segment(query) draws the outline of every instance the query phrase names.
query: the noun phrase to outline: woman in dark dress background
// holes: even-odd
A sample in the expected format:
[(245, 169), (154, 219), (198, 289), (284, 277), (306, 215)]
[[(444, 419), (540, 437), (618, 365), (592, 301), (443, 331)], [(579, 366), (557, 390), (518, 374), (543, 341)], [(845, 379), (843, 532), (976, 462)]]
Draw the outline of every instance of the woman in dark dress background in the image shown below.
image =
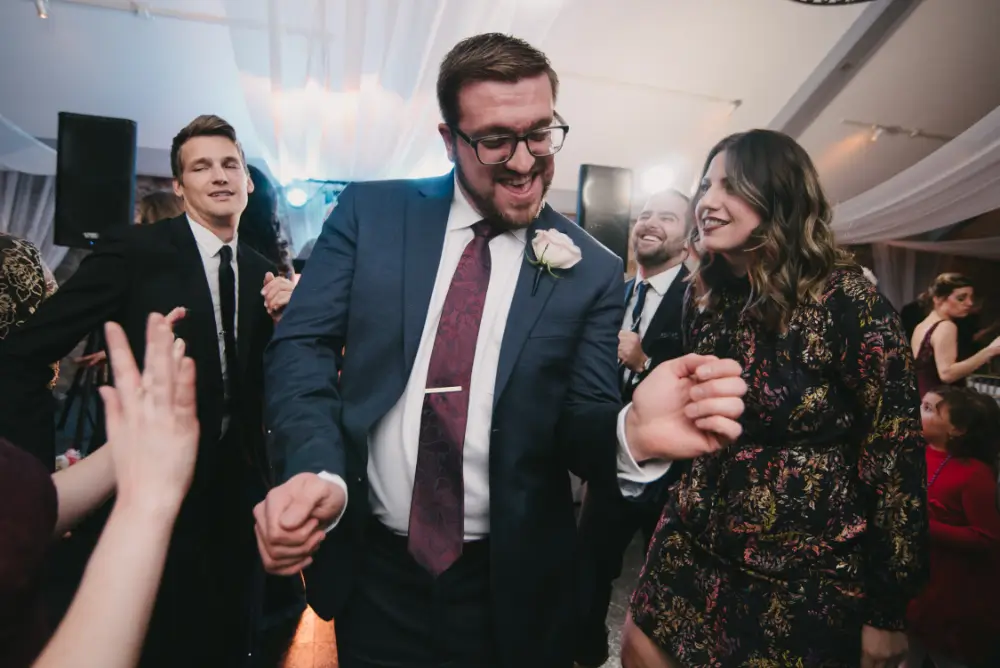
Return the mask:
[(955, 273), (946, 273), (938, 276), (921, 298), (921, 302), (930, 309), (928, 315), (916, 327), (911, 338), (912, 349), (916, 359), (918, 391), (921, 398), (937, 387), (959, 383), (1000, 354), (1000, 337), (969, 358), (958, 361), (958, 328), (955, 322), (968, 316), (973, 307), (974, 289), (971, 280), (966, 276)]
[(903, 632), (906, 606), (927, 579), (925, 469), (912, 358), (897, 315), (848, 255), (836, 247), (829, 225), (832, 214), (809, 156), (789, 136), (757, 129), (723, 139), (709, 154), (694, 204), (701, 248), (685, 325), (688, 351), (738, 360), (748, 387), (742, 437), (717, 453), (695, 458), (672, 490), (632, 598), (623, 640), (622, 663), (627, 668), (754, 666), (758, 668), (880, 666), (899, 660), (907, 646)]

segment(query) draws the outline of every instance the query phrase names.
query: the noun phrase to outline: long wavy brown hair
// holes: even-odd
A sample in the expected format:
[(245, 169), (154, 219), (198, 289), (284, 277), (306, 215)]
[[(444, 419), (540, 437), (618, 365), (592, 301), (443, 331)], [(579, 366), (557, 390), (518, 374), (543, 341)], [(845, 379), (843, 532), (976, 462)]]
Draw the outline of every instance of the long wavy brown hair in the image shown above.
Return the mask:
[[(785, 331), (796, 306), (819, 298), (833, 269), (842, 266), (861, 270), (850, 254), (837, 246), (831, 229), (832, 209), (822, 190), (816, 170), (806, 151), (787, 135), (769, 130), (753, 130), (728, 136), (713, 147), (705, 161), (702, 177), (706, 174), (713, 159), (720, 153), (725, 153), (726, 173), (730, 188), (757, 212), (762, 222), (750, 235), (745, 252), (750, 254), (746, 272), (753, 292), (746, 312), (775, 331)], [(695, 297), (705, 309), (716, 306), (718, 287), (733, 276), (729, 263), (720, 255), (704, 251), (692, 276)], [(700, 187), (691, 204), (695, 208), (704, 192)]]

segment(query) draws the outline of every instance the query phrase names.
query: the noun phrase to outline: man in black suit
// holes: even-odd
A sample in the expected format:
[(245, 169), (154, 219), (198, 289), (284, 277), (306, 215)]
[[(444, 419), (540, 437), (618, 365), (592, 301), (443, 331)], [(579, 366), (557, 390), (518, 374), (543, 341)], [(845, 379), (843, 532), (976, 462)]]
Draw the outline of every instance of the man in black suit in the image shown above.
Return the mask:
[(200, 445), (194, 481), (177, 520), (157, 602), (143, 655), (142, 666), (241, 666), (250, 650), (251, 622), (263, 578), (255, 572), (252, 506), (265, 496), (268, 473), (261, 410), (263, 391), (262, 357), (273, 330), (272, 314), (278, 314), (291, 293), (291, 282), (273, 278), (273, 268), (263, 257), (238, 240), (238, 223), (253, 185), (234, 129), (220, 117), (202, 115), (182, 130), (173, 141), (171, 157), (175, 193), (185, 200), (186, 215), (149, 225), (131, 226), (106, 235), (69, 281), (0, 347), (0, 387), (6, 400), (0, 403), (0, 433), (18, 421), (17, 402), (8, 402), (7, 387), (20, 388), (34, 370), (66, 355), (79, 340), (108, 320), (122, 324), (137, 359), (144, 357), (146, 319), (150, 312), (166, 313), (183, 306), (186, 315), (174, 328), (197, 367), (197, 413), (200, 424)]
[[(637, 385), (657, 364), (683, 355), (682, 317), (688, 272), (685, 266), (689, 199), (673, 189), (651, 195), (634, 225), (631, 237), (633, 251), (639, 270), (637, 276), (625, 284), (626, 311), (619, 336), (619, 378), (623, 402), (629, 402)], [(644, 543), (648, 546), (662, 509), (666, 490), (678, 477), (683, 464), (678, 462), (658, 481), (648, 486), (638, 498), (626, 499), (617, 491), (589, 484), (581, 512), (579, 529), (580, 553), (579, 583), (580, 621), (575, 659), (578, 666), (601, 666), (608, 658), (608, 633), (605, 622), (611, 598), (613, 581), (621, 575), (624, 552), (637, 531), (641, 531)]]

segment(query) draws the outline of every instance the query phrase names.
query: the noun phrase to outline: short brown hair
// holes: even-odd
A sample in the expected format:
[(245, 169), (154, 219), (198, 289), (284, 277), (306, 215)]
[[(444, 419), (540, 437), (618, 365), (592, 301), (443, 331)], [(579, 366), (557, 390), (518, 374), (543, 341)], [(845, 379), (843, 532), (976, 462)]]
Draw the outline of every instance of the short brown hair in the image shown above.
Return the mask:
[(444, 123), (452, 127), (457, 126), (459, 119), (458, 95), (463, 87), (473, 82), (492, 81), (514, 83), (523, 79), (546, 74), (552, 87), (553, 99), (557, 97), (559, 80), (546, 55), (522, 39), (499, 33), (485, 33), (468, 38), (458, 43), (445, 57), (440, 67), (437, 85), (437, 96)]
[(220, 117), (213, 115), (201, 115), (196, 118), (180, 131), (173, 139), (170, 156), (173, 178), (180, 182), (183, 169), (180, 157), (180, 150), (185, 143), (194, 137), (205, 136), (218, 136), (227, 138), (235, 144), (239, 151), (241, 160), (246, 168), (246, 161), (243, 149), (237, 138), (235, 129), (226, 121)]

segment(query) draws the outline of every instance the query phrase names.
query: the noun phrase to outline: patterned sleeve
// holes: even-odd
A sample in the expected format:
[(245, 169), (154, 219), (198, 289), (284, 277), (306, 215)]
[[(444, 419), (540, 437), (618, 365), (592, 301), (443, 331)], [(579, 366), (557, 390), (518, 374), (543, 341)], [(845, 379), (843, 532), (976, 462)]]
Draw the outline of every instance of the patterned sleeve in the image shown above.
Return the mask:
[(862, 439), (858, 463), (860, 480), (867, 495), (868, 510), (863, 580), (865, 587), (864, 623), (880, 629), (903, 630), (907, 605), (928, 579), (928, 520), (926, 504), (926, 466), (912, 356), (897, 313), (873, 286), (861, 274), (846, 274), (841, 286), (843, 310), (839, 318), (843, 340), (841, 363), (847, 386), (856, 393), (859, 407), (859, 434)]

